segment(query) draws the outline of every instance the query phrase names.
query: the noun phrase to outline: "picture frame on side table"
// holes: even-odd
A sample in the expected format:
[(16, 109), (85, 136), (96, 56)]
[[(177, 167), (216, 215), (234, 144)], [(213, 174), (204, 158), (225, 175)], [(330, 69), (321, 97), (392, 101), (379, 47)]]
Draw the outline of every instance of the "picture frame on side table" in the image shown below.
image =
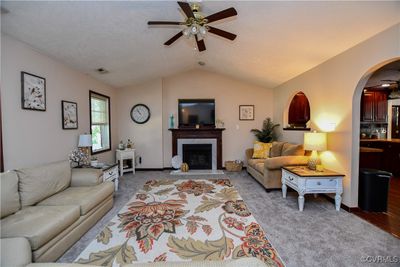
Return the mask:
[(77, 103), (63, 100), (61, 101), (62, 119), (62, 128), (65, 129), (78, 129), (78, 110)]
[(254, 105), (239, 105), (239, 120), (254, 120), (255, 118)]
[(21, 72), (21, 101), (22, 109), (38, 111), (46, 111), (46, 79), (42, 77), (38, 76), (25, 72)]

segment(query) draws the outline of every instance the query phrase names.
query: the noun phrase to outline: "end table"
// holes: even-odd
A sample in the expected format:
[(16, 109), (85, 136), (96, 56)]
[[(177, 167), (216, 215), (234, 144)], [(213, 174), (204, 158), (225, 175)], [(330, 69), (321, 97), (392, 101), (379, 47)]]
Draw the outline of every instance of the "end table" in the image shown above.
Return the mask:
[[(123, 150), (117, 149), (116, 152), (116, 159), (119, 164), (120, 177), (121, 175), (122, 177), (124, 173), (132, 171), (133, 174), (135, 174), (135, 149), (127, 149)], [(124, 160), (131, 160), (131, 166), (125, 166), (124, 168)]]
[(101, 163), (96, 163), (98, 164), (88, 166), (84, 166), (90, 168), (101, 169), (103, 172), (103, 178), (102, 176), (103, 182), (107, 181), (111, 181), (114, 182), (114, 191), (118, 191), (119, 180), (118, 169), (118, 164), (116, 163), (111, 164)]
[(335, 200), (335, 206), (337, 211), (341, 210), (340, 209), (341, 201), (341, 195), (343, 191), (342, 180), (345, 175), (326, 169), (322, 172), (314, 171), (309, 169), (305, 166), (288, 166), (282, 168), (282, 190), (283, 198), (286, 198), (287, 190), (287, 185), (299, 193), (298, 202), (299, 210), (303, 212), (304, 204), (304, 194), (330, 193), (336, 193)]

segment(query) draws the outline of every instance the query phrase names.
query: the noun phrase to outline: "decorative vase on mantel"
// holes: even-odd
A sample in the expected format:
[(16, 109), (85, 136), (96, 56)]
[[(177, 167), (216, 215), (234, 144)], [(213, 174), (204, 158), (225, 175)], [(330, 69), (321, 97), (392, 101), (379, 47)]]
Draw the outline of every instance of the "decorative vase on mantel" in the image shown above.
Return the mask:
[(172, 129), (175, 127), (174, 122), (174, 116), (171, 112), (169, 119), (169, 128)]

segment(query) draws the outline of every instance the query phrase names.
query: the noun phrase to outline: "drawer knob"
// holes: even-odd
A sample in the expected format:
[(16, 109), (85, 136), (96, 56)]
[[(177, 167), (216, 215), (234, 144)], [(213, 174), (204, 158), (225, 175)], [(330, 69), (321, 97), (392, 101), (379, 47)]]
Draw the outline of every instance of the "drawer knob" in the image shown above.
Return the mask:
[(317, 185), (321, 185), (321, 182), (317, 182)]
[(292, 181), (294, 179), (291, 177), (288, 178)]

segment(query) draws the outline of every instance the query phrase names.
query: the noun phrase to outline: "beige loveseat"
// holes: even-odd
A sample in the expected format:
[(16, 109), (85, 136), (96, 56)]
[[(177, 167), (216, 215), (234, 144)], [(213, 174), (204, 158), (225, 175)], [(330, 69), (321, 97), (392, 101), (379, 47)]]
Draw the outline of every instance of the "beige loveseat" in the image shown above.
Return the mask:
[(272, 189), (281, 189), (281, 179), (282, 173), (281, 168), (285, 166), (302, 165), (307, 165), (308, 159), (309, 157), (302, 145), (298, 145), (292, 144), (285, 142), (273, 142), (272, 146), (270, 150), (269, 157), (265, 159), (254, 159), (252, 158), (254, 150), (252, 149), (246, 149), (247, 168), (247, 172), (266, 188), (268, 191)]
[[(113, 205), (113, 199), (114, 187), (112, 182), (101, 183), (102, 171), (94, 169), (71, 169), (68, 160), (44, 165), (37, 167), (21, 169), (7, 172), (1, 174), (1, 240), (2, 247), (1, 266), (23, 266), (31, 261), (38, 262), (48, 262), (55, 261), (106, 213)], [(4, 253), (6, 248), (11, 249)]]

